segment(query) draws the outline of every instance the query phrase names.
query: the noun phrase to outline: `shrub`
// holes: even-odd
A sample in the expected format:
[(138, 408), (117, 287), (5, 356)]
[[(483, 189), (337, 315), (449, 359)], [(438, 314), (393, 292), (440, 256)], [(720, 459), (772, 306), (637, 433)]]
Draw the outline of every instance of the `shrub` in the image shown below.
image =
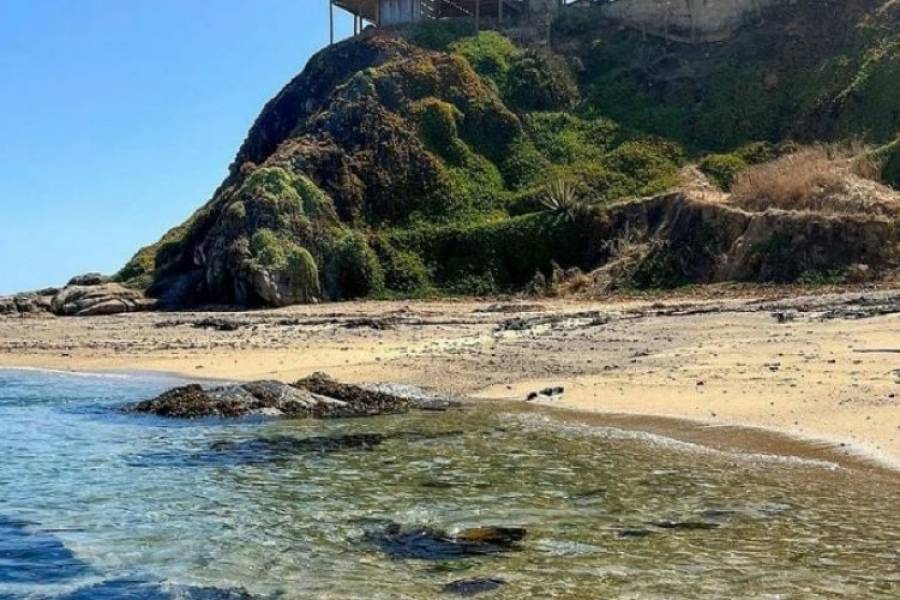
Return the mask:
[(282, 167), (262, 167), (256, 169), (245, 179), (238, 192), (239, 196), (247, 196), (257, 199), (263, 199), (278, 204), (285, 200), (296, 202), (298, 206), (300, 202), (299, 196), (293, 185), (294, 181), (292, 175)]
[(314, 258), (305, 248), (294, 246), (288, 252), (286, 266), (284, 270), (291, 294), (295, 298), (300, 298), (307, 302), (314, 300), (320, 295), (320, 285), (318, 268)]
[(520, 52), (512, 42), (498, 32), (492, 31), (483, 31), (474, 36), (463, 38), (450, 45), (450, 49), (462, 55), (479, 75), (493, 81), (498, 89), (503, 89), (512, 59)]
[(348, 233), (335, 242), (331, 251), (326, 281), (331, 295), (338, 299), (358, 298), (383, 292), (385, 280), (383, 269), (375, 253), (360, 233)]
[(333, 221), (337, 219), (334, 204), (330, 197), (314, 183), (308, 178), (302, 174), (295, 174), (293, 177), (293, 186), (300, 198), (304, 212), (311, 217), (326, 218)]
[(509, 106), (521, 112), (562, 110), (576, 105), (580, 96), (578, 88), (567, 66), (562, 59), (547, 51), (529, 50), (513, 58), (503, 92), (504, 98)]
[(278, 284), (287, 287), (291, 298), (303, 301), (311, 301), (320, 295), (319, 273), (315, 260), (307, 250), (267, 229), (260, 229), (252, 237), (249, 244), (249, 249), (252, 261), (264, 269)]
[(900, 189), (900, 136), (898, 139), (890, 144), (878, 149), (875, 153), (874, 158), (880, 162), (882, 166), (881, 176), (883, 181), (896, 189)]
[(855, 152), (848, 154), (846, 149), (836, 147), (816, 146), (810, 147), (767, 163), (750, 167), (737, 177), (732, 187), (732, 202), (748, 210), (765, 210), (769, 208), (797, 211), (814, 211), (839, 213), (872, 211), (879, 208), (877, 198), (858, 198), (846, 192), (848, 179), (851, 175), (872, 177), (878, 173), (877, 165), (873, 160)]
[(541, 204), (549, 211), (566, 217), (570, 219), (574, 219), (577, 212), (583, 208), (576, 189), (572, 184), (562, 177), (554, 177), (546, 186), (543, 194), (541, 198)]
[(602, 118), (586, 120), (565, 112), (535, 112), (527, 115), (524, 120), (526, 131), (539, 151), (554, 164), (570, 164), (584, 160), (599, 160), (612, 144), (618, 131), (617, 125), (611, 121)]
[(738, 174), (745, 170), (748, 166), (747, 162), (735, 154), (716, 154), (706, 156), (699, 164), (699, 168), (702, 172), (711, 177), (722, 190), (726, 191), (730, 190), (733, 183)]
[(387, 243), (382, 243), (379, 248), (384, 270), (385, 287), (390, 290), (407, 293), (421, 292), (430, 286), (430, 279), (427, 269), (419, 256), (412, 252), (396, 250)]
[(434, 281), (440, 288), (456, 293), (480, 293), (473, 290), (512, 291), (528, 283), (537, 271), (549, 272), (553, 262), (566, 266), (586, 267), (595, 265), (599, 259), (601, 241), (594, 215), (589, 211), (582, 211), (573, 220), (544, 212), (514, 218), (449, 224), (442, 226), (423, 224), (415, 228), (393, 232), (389, 239), (393, 246), (420, 256), (433, 274)]
[(455, 20), (423, 20), (408, 26), (404, 30), (406, 37), (413, 43), (427, 49), (434, 50), (446, 50), (455, 42), (467, 36), (471, 36), (475, 31), (474, 25), (468, 21), (457, 19)]
[(454, 144), (459, 142), (458, 123), (463, 117), (462, 113), (453, 105), (433, 97), (429, 97), (414, 104), (412, 111), (418, 122), (420, 132), (427, 146), (440, 155), (446, 158), (450, 158), (459, 151), (454, 148)]

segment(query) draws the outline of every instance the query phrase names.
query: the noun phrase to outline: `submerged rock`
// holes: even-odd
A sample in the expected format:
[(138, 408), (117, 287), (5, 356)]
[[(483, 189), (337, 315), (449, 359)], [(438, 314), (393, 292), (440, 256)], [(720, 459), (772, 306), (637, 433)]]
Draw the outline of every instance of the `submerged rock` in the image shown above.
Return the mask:
[(717, 523), (713, 523), (701, 521), (656, 521), (649, 524), (658, 528), (670, 530), (692, 531), (693, 530), (710, 530), (717, 529), (721, 526)]
[(156, 600), (252, 600), (253, 596), (243, 589), (228, 589), (209, 587), (172, 586), (131, 579), (115, 579), (88, 586), (59, 596), (57, 600), (121, 600), (125, 599)]
[(389, 437), (383, 434), (371, 433), (328, 436), (317, 436), (305, 438), (298, 438), (290, 436), (280, 436), (250, 440), (236, 444), (226, 443), (215, 444), (212, 449), (217, 452), (224, 452), (233, 453), (238, 456), (268, 459), (307, 453), (329, 453), (347, 450), (371, 450), (381, 444)]
[(445, 585), (441, 588), (442, 593), (468, 597), (495, 590), (505, 585), (506, 581), (499, 578), (476, 578), (474, 579), (469, 579), (453, 581)]
[(520, 549), (518, 543), (525, 538), (527, 531), (522, 528), (494, 527), (482, 527), (464, 530), (454, 534), (437, 529), (426, 527), (405, 528), (398, 523), (391, 523), (383, 531), (367, 533), (366, 539), (392, 558), (436, 560), (446, 560), (469, 556), (504, 553)]

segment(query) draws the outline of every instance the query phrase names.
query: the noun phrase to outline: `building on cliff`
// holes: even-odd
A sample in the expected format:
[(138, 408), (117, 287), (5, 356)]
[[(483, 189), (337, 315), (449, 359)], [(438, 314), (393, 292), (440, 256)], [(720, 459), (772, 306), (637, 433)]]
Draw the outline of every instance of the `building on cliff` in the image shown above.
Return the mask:
[[(727, 39), (750, 16), (757, 14), (765, 7), (790, 0), (329, 0), (332, 11), (335, 6), (354, 15), (354, 34), (358, 33), (366, 23), (382, 26), (399, 24), (430, 19), (459, 18), (473, 18), (479, 26), (481, 18), (492, 19), (502, 24), (505, 18), (519, 16), (529, 12), (541, 12), (564, 7), (573, 9), (593, 7), (612, 20), (640, 29), (646, 33), (684, 42), (707, 42)], [(332, 41), (333, 37), (333, 16), (332, 12)]]
[(337, 7), (354, 15), (355, 23), (354, 32), (359, 31), (366, 22), (377, 25), (392, 25), (429, 19), (458, 18), (474, 18), (477, 23), (482, 17), (496, 19), (502, 22), (506, 16), (520, 15), (526, 11), (558, 6), (572, 2), (574, 0), (329, 0), (332, 7)]

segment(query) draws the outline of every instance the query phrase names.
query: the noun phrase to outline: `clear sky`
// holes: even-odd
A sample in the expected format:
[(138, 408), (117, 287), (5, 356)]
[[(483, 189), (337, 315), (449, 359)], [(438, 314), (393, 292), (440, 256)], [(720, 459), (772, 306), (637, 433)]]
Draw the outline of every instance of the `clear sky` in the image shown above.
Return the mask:
[[(304, 66), (310, 55), (328, 43), (328, 0), (0, 0), (0, 294), (64, 283), (69, 276), (88, 271), (115, 272), (139, 246), (153, 242), (206, 201), (226, 174), (226, 169), (263, 104)], [(338, 18), (338, 34), (347, 35), (352, 25), (348, 18)]]

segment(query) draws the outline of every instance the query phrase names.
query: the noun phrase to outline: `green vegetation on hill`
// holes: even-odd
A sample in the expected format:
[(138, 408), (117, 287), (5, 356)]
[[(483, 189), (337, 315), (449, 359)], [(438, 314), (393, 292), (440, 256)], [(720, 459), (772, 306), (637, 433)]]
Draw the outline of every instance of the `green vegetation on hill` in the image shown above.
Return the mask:
[[(751, 23), (728, 42), (699, 46), (677, 44), (608, 25), (591, 9), (566, 10), (553, 25), (551, 45), (521, 45), (495, 31), (473, 32), (465, 22), (424, 23), (396, 31), (374, 31), (324, 50), (267, 105), (252, 128), (227, 179), (208, 204), (155, 245), (139, 251), (117, 278), (143, 288), (174, 306), (203, 302), (277, 305), (321, 299), (445, 293), (493, 293), (520, 289), (538, 274), (549, 275), (553, 266), (591, 268), (608, 255), (610, 228), (602, 209), (624, 199), (653, 195), (676, 187), (681, 167), (691, 161), (726, 191), (741, 171), (789, 152), (793, 141), (857, 139), (879, 144), (887, 180), (900, 182), (896, 134), (900, 128), (900, 30), (895, 10), (873, 14), (874, 0), (836, 3), (827, 19), (812, 0), (770, 10), (763, 24)], [(544, 197), (551, 182), (562, 182), (580, 209), (568, 217), (548, 209)], [(660, 277), (643, 273), (648, 286)], [(654, 259), (670, 271), (674, 263)]]

